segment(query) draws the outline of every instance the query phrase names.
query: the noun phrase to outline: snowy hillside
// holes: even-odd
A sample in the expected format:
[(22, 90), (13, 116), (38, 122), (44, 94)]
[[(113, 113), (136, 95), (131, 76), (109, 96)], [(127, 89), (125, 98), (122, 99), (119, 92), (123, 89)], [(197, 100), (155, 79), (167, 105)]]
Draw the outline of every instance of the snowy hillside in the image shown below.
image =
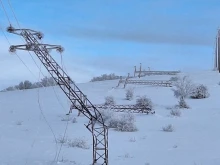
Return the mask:
[[(109, 165), (220, 165), (220, 105), (219, 101), (220, 91), (220, 76), (217, 72), (207, 71), (195, 73), (186, 73), (183, 75), (189, 75), (194, 83), (201, 83), (207, 85), (210, 94), (209, 98), (196, 100), (192, 99), (185, 99), (191, 109), (181, 109), (182, 114), (181, 117), (172, 117), (167, 107), (171, 107), (178, 103), (178, 99), (173, 96), (173, 92), (170, 87), (156, 87), (140, 85), (127, 85), (126, 89), (133, 86), (135, 98), (131, 101), (125, 100), (125, 90), (122, 85), (117, 88), (118, 80), (116, 80), (78, 84), (83, 93), (87, 95), (90, 100), (93, 104), (103, 104), (105, 96), (114, 96), (117, 104), (135, 104), (137, 96), (141, 96), (145, 95), (152, 100), (156, 113), (152, 115), (135, 114), (136, 121), (135, 123), (138, 129), (138, 132), (118, 132), (109, 128)], [(53, 160), (58, 160), (57, 164), (64, 165), (88, 165), (92, 163), (92, 137), (90, 132), (83, 125), (88, 123), (88, 119), (82, 115), (78, 118), (76, 110), (70, 115), (71, 121), (67, 122), (67, 116), (65, 115), (69, 109), (70, 103), (58, 87), (49, 87), (47, 88), (35, 89), (23, 91), (3, 92), (0, 93), (0, 165), (54, 165)], [(67, 127), (67, 139), (81, 138), (86, 140), (90, 149), (85, 149), (69, 147), (65, 144), (61, 148), (61, 143), (56, 143), (55, 138), (59, 139), (64, 133)], [(140, 79), (154, 79), (169, 80), (171, 76), (147, 76)], [(174, 132), (164, 132), (161, 128), (171, 123), (174, 127)], [(72, 122), (73, 117), (76, 117), (77, 123)], [(59, 152), (59, 158), (56, 157)]]

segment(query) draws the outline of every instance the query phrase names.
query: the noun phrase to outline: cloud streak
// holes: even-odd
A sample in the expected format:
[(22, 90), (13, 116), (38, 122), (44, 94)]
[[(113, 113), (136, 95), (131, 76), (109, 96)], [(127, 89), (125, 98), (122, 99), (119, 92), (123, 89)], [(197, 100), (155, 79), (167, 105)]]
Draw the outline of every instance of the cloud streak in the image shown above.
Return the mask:
[(161, 33), (162, 32), (154, 33), (156, 32), (152, 33), (151, 32), (146, 30), (147, 31), (130, 31), (120, 30), (122, 31), (105, 29), (85, 28), (81, 28), (73, 27), (65, 33), (69, 36), (71, 36), (79, 38), (89, 39), (93, 40), (106, 41), (110, 40), (111, 41), (124, 41), (141, 43), (166, 44), (174, 44), (195, 45), (203, 45), (207, 46), (213, 44), (213, 41), (208, 38), (201, 35), (196, 36), (190, 35), (192, 34), (174, 33), (165, 33), (167, 32)]

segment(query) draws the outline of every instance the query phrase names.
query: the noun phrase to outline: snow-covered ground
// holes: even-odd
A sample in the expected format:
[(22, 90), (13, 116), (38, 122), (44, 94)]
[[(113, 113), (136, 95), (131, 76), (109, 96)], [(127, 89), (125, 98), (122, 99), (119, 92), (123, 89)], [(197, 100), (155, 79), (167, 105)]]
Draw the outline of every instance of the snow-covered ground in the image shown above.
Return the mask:
[[(207, 85), (209, 90), (210, 98), (198, 100), (188, 99), (186, 101), (191, 108), (182, 110), (182, 117), (174, 117), (170, 116), (170, 111), (166, 107), (175, 105), (178, 101), (169, 87), (160, 87), (129, 85), (125, 88), (134, 87), (135, 97), (132, 101), (125, 100), (125, 90), (122, 85), (118, 88), (111, 88), (117, 86), (118, 80), (78, 84), (79, 87), (88, 97), (93, 104), (99, 104), (104, 102), (104, 97), (110, 95), (114, 96), (117, 104), (134, 104), (137, 96), (145, 95), (151, 99), (155, 107), (156, 114), (152, 115), (135, 114), (136, 120), (137, 132), (118, 132), (112, 129), (109, 130), (109, 164), (112, 165), (214, 165), (220, 165), (220, 105), (219, 101), (220, 91), (220, 87), (218, 84), (220, 77), (218, 72), (208, 71), (193, 73), (185, 73), (185, 75), (189, 75), (193, 82)], [(84, 126), (89, 121), (85, 116), (76, 117), (78, 112), (74, 111), (70, 118), (77, 117), (77, 123), (63, 121), (69, 109), (70, 103), (58, 87), (50, 87), (45, 88), (22, 91), (4, 92), (0, 92), (0, 165), (49, 165), (54, 160), (58, 159), (60, 165), (71, 165), (75, 164), (82, 165), (89, 165), (92, 161), (92, 137), (90, 133)], [(89, 149), (74, 148), (56, 143), (55, 138), (62, 137), (67, 127), (66, 139), (84, 138), (90, 147)], [(168, 124), (172, 124), (175, 128), (175, 132), (165, 132), (160, 129)], [(160, 79), (169, 80), (170, 76), (148, 76), (141, 79)], [(56, 157), (59, 152), (59, 158)]]

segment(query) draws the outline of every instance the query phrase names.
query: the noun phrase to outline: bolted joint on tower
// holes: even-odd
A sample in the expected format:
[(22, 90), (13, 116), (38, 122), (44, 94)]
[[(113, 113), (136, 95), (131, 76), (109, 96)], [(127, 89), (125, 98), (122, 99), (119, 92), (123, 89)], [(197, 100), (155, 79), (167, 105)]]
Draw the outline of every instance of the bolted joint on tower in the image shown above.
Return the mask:
[(7, 29), (7, 32), (12, 33), (16, 30), (10, 25), (11, 26), (7, 27), (6, 31)]

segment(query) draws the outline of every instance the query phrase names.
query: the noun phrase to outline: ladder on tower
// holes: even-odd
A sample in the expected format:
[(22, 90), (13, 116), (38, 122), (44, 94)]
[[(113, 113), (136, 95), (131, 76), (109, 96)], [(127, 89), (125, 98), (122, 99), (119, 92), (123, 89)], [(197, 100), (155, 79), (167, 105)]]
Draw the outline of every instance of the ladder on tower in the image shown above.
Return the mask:
[[(61, 53), (64, 50), (61, 46), (45, 44), (40, 43), (39, 40), (41, 40), (43, 36), (42, 33), (29, 29), (16, 29), (11, 26), (10, 25), (7, 29), (8, 32), (22, 36), (25, 39), (26, 43), (25, 45), (11, 45), (9, 51), (15, 53), (16, 49), (21, 50), (33, 51), (45, 67), (68, 98), (75, 107), (89, 119), (89, 123), (85, 127), (92, 133), (93, 139), (93, 165), (99, 164), (102, 165), (108, 165), (108, 129), (104, 122), (104, 121), (100, 113), (97, 109), (82, 92), (75, 84), (62, 68), (61, 68), (49, 53), (49, 50), (54, 49)], [(90, 109), (87, 108), (89, 105)]]

